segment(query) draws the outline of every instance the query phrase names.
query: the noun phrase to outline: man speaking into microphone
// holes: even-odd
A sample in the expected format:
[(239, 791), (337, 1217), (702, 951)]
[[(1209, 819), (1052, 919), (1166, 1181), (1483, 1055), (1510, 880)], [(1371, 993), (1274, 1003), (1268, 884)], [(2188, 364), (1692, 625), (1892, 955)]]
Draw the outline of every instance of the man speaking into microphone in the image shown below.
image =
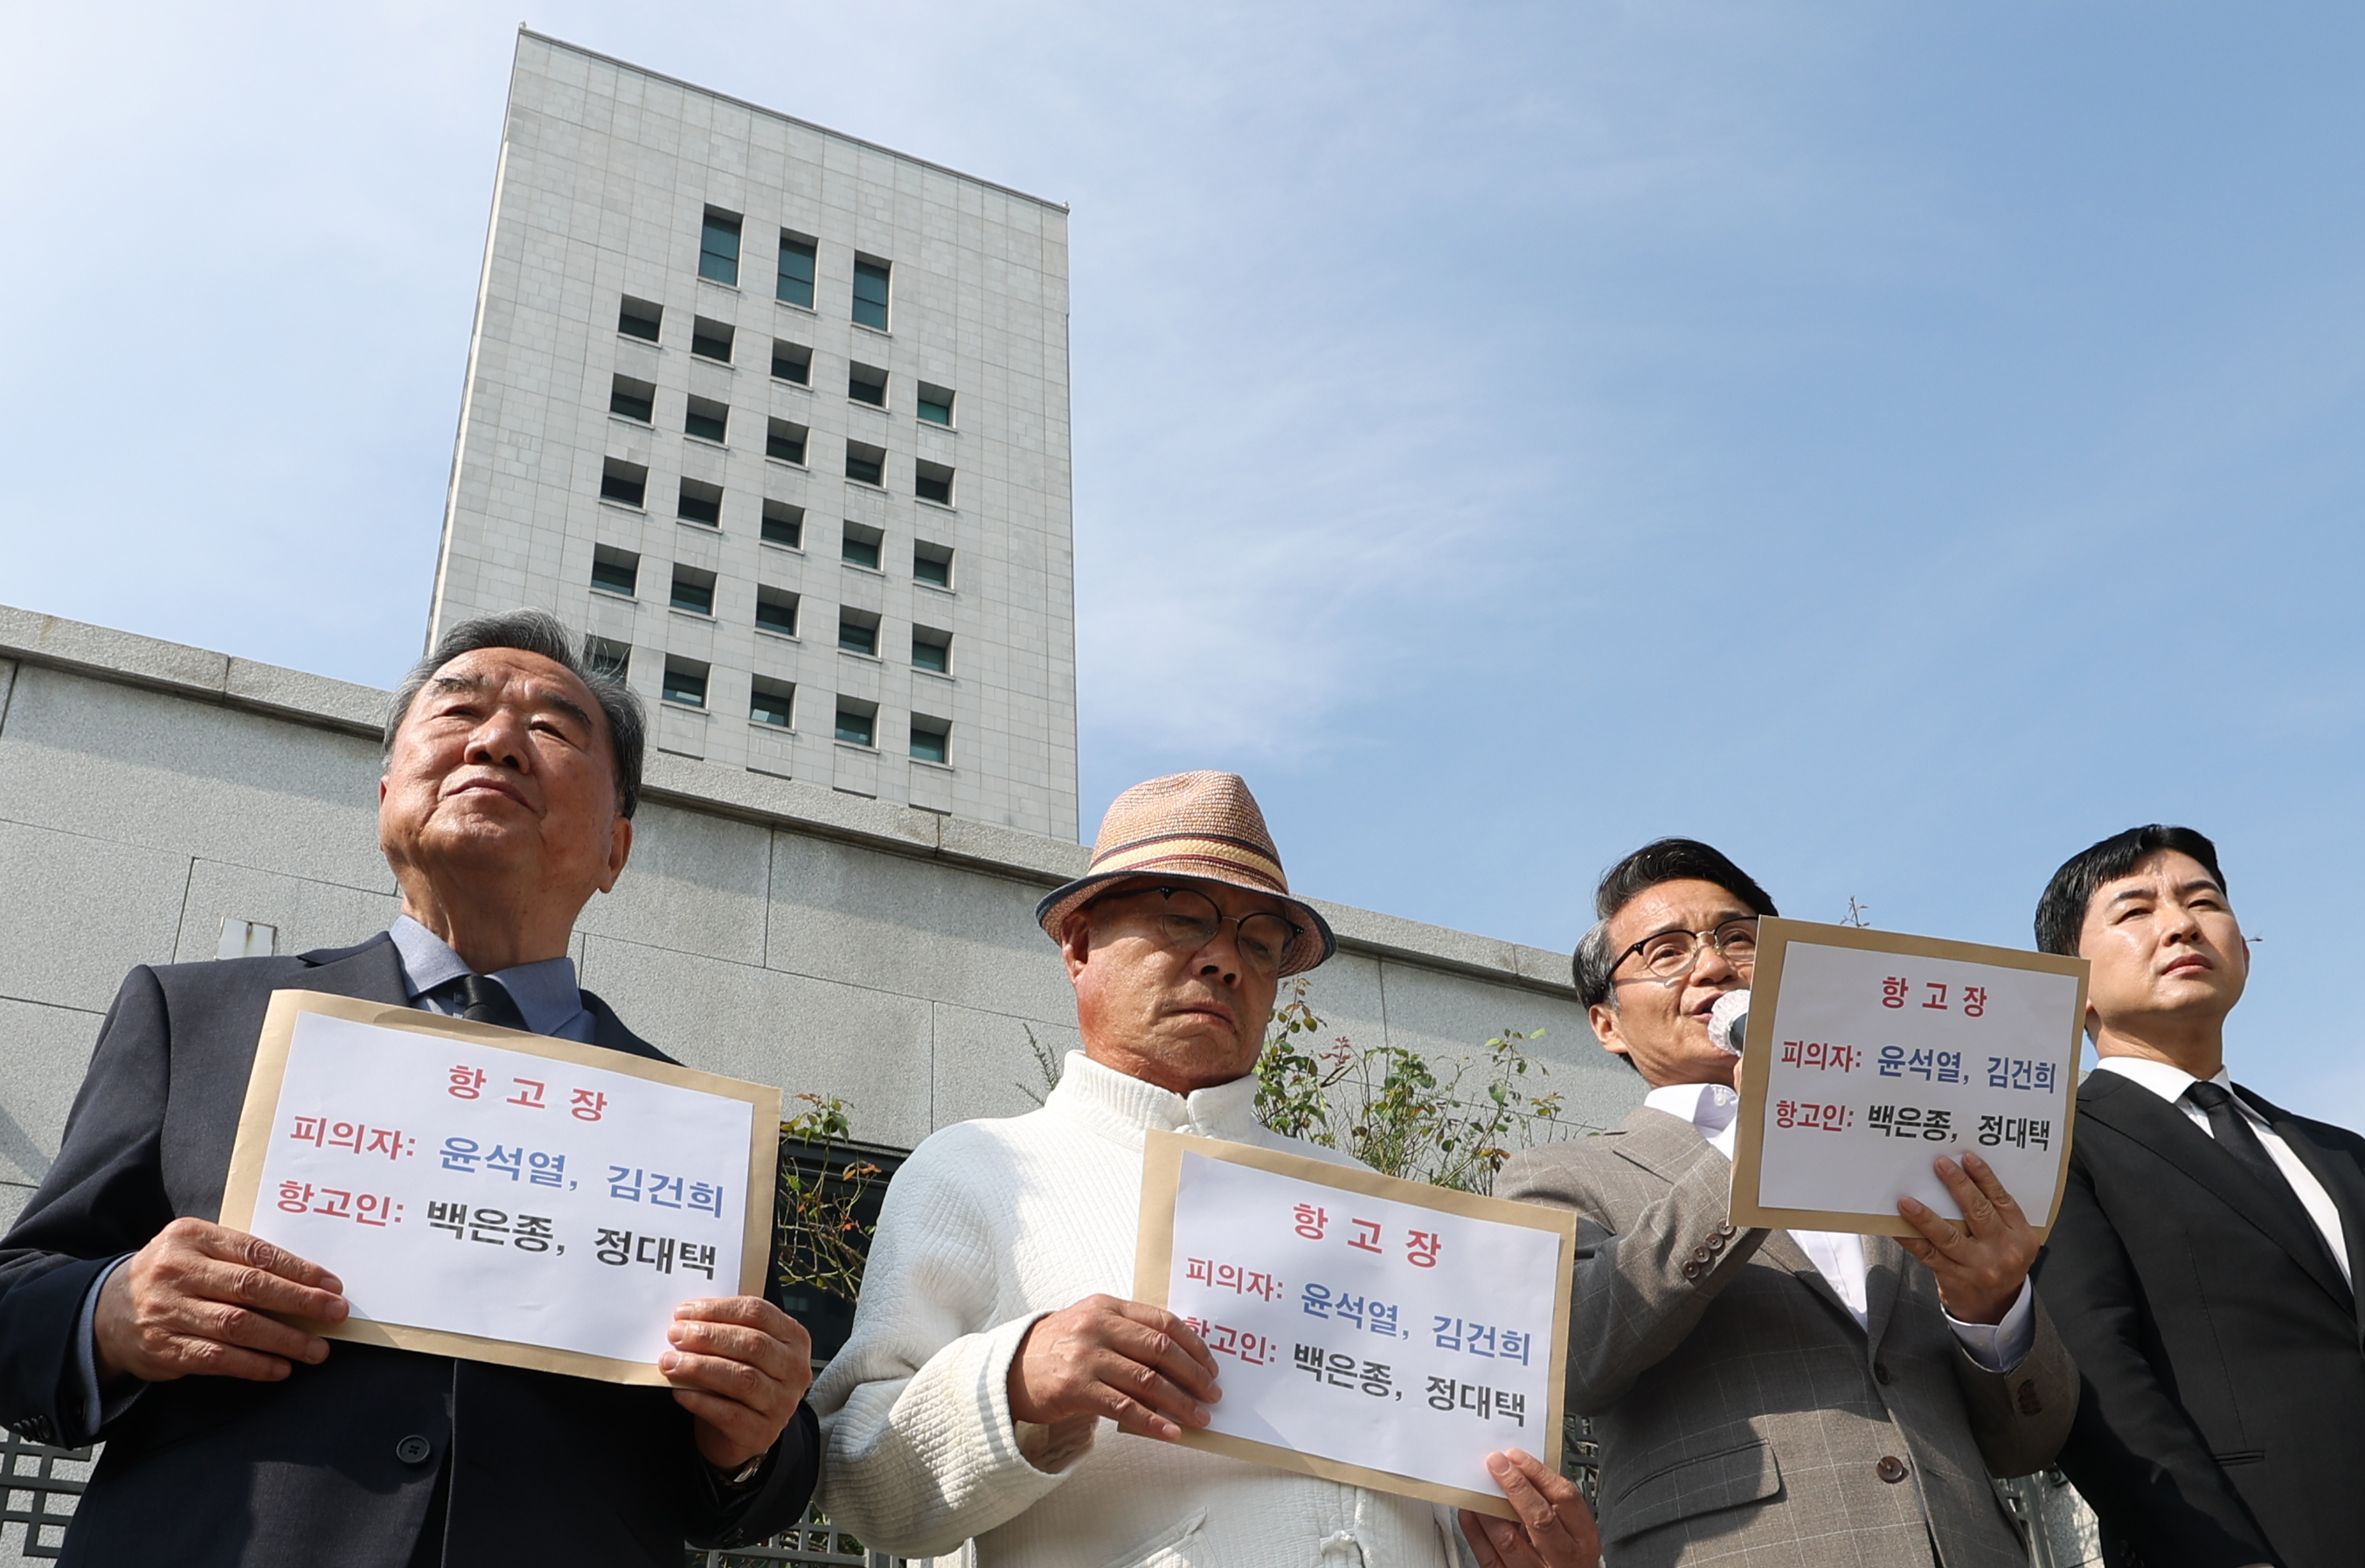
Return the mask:
[(1596, 891), (1597, 922), (1575, 950), (1575, 980), (1598, 1039), (1652, 1085), (1644, 1103), (1617, 1131), (1515, 1155), (1496, 1181), (1496, 1196), (1573, 1208), (1580, 1218), (1569, 1327), (1569, 1407), (1595, 1418), (1601, 1469), (1598, 1519), (1607, 1564), (1937, 1563), (1942, 1568), (2025, 1568), (2026, 1550), (1989, 1477), (2029, 1473), (2050, 1462), (2068, 1430), (2079, 1388), (2075, 1368), (2027, 1282), (2040, 1243), (2019, 1206), (1977, 1155), (1935, 1165), (1965, 1218), (1957, 1223), (1906, 1198), (1898, 1206), (1919, 1238), (1738, 1229), (1728, 1219), (1738, 1056), (1730, 1026), (1754, 971), (1758, 918), (1777, 913), (1762, 888), (1722, 854), (1699, 841), (1667, 837), (1645, 846), (1609, 868)]

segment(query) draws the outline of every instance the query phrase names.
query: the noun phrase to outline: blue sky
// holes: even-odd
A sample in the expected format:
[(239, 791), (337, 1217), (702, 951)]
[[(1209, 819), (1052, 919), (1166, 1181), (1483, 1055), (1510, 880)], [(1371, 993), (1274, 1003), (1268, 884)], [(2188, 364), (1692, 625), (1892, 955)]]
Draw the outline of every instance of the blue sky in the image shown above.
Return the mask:
[[(1704, 835), (1753, 868), (1790, 914), (1834, 920), (1855, 896), (1887, 927), (2024, 946), (2035, 892), (2067, 854), (2134, 822), (2183, 820), (2216, 836), (2259, 961), (2234, 1033), (2237, 1076), (2298, 1106), (2365, 1126), (2365, 1026), (2309, 999), (2354, 987), (2360, 959), (2343, 925), (2358, 874), (2359, 499), (2365, 499), (2365, 221), (2359, 203), (2365, 15), (2334, 6), (1461, 5), (544, 6), (523, 18), (554, 35), (1071, 204), (1082, 778), (1087, 827), (1126, 783), (1180, 767), (1234, 767), (1258, 789), (1304, 891), (1565, 949), (1602, 866), (1657, 833)], [(420, 640), (511, 47), (515, 10), (433, 5), (16, 9), (0, 49), (0, 295), (12, 305), (0, 393), (0, 600), (382, 685)]]

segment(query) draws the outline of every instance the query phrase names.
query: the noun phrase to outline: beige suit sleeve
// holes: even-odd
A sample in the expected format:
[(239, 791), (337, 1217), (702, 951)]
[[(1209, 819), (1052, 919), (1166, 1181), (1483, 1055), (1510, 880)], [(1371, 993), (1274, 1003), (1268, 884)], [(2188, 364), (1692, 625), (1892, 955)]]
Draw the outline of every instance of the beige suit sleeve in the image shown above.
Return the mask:
[(1975, 1439), (1991, 1474), (2005, 1478), (2034, 1473), (2052, 1463), (2068, 1437), (2079, 1404), (2079, 1380), (2076, 1365), (2039, 1297), (2034, 1303), (2034, 1340), (2029, 1355), (2012, 1372), (2000, 1374), (1982, 1368), (1957, 1344), (1953, 1364)]
[(1578, 1255), (1572, 1285), (1567, 1393), (1572, 1410), (1597, 1415), (1621, 1400), (1638, 1377), (1681, 1346), (1712, 1302), (1765, 1240), (1765, 1229), (1737, 1230), (1729, 1225), (1730, 1165), (1703, 1143), (1699, 1159), (1636, 1214), (1623, 1234), (1613, 1231), (1617, 1210), (1587, 1167), (1618, 1159), (1608, 1151), (1574, 1143), (1528, 1151), (1507, 1164), (1496, 1185), (1496, 1195), (1573, 1209), (1580, 1215)]

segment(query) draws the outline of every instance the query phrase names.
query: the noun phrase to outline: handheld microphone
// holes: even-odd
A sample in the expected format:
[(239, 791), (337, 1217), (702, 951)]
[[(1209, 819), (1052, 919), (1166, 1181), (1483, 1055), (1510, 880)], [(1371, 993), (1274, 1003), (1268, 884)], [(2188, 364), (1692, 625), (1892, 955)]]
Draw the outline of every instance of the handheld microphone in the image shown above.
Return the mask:
[(1736, 1057), (1743, 1056), (1752, 993), (1744, 989), (1725, 992), (1718, 997), (1709, 1013), (1709, 1032), (1710, 1042), (1720, 1049)]

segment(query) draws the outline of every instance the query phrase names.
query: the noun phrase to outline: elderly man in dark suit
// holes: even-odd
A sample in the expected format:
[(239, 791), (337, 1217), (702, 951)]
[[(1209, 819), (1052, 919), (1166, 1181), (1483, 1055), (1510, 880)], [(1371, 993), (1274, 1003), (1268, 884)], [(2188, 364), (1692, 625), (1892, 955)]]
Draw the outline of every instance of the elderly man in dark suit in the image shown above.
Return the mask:
[(319, 1338), (287, 1319), (336, 1323), (347, 1314), (337, 1280), (317, 1265), (215, 1223), (257, 1038), (272, 991), (299, 988), (429, 1009), (665, 1060), (577, 987), (566, 946), (577, 914), (624, 869), (639, 790), (643, 717), (629, 690), (585, 668), (566, 631), (550, 616), (521, 611), (454, 627), (398, 691), (387, 722), (379, 833), (404, 901), (394, 929), (352, 949), (133, 970), (106, 1019), (56, 1163), (0, 1249), (0, 1420), (42, 1442), (107, 1445), (63, 1548), (68, 1564), (335, 1565), (351, 1568), (566, 1562), (572, 1568), (678, 1568), (684, 1538), (732, 1546), (778, 1531), (800, 1514), (816, 1479), (817, 1426), (801, 1401), (811, 1375), (807, 1334), (769, 1303), (745, 1296), (691, 1300), (678, 1309), (661, 1366), (671, 1393)]
[(1597, 895), (1597, 922), (1576, 952), (1577, 985), (1599, 1039), (1653, 1085), (1644, 1105), (1611, 1135), (1530, 1149), (1505, 1165), (1496, 1195), (1575, 1208), (1581, 1220), (1570, 1324), (1569, 1404), (1595, 1418), (1600, 1462), (1599, 1527), (1610, 1568), (1702, 1563), (2024, 1568), (2028, 1553), (1990, 1477), (2029, 1473), (2050, 1462), (2068, 1428), (2076, 1396), (2075, 1369), (2025, 1281), (2038, 1242), (2017, 1205), (1976, 1155), (1936, 1167), (1966, 1218), (1953, 1223), (1909, 1199), (1899, 1204), (1919, 1238), (1736, 1228), (1728, 1219), (1736, 1058), (1711, 1038), (1708, 1016), (1718, 997), (1750, 983), (1758, 917), (1777, 913), (1764, 890), (1721, 853), (1693, 840), (1665, 839), (1642, 847), (1606, 873)]
[(2065, 862), (2042, 895), (2034, 924), (2042, 949), (2084, 957), (2092, 964), (2087, 1023), (2100, 1062), (2079, 1088), (2069, 1176), (2059, 1217), (2037, 1271), (2041, 1294), (2058, 1316), (2084, 1377), (2084, 1394), (2060, 1463), (2101, 1518), (2105, 1560), (2115, 1568), (2331, 1568), (2365, 1558), (2365, 1371), (2355, 1273), (2365, 1240), (2365, 1137), (2292, 1113), (2232, 1082), (2225, 1066), (2224, 1022), (2246, 987), (2249, 956), (2212, 842), (2191, 829), (2153, 824), (2116, 834)]

